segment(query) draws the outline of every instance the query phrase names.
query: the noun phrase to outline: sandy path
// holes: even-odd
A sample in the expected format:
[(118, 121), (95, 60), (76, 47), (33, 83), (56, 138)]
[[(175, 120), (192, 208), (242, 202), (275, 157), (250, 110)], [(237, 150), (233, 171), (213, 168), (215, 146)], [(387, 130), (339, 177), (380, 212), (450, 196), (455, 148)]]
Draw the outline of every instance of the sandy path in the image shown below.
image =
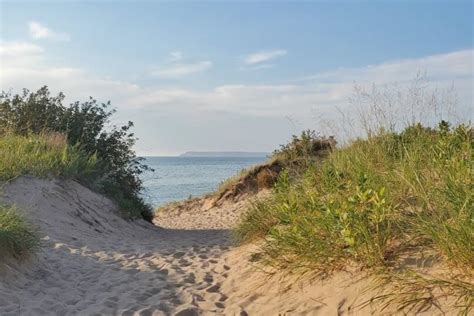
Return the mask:
[[(196, 212), (171, 214), (162, 221), (170, 228), (160, 228), (143, 221), (127, 222), (117, 215), (114, 203), (72, 181), (54, 181), (23, 177), (4, 187), (0, 199), (23, 209), (25, 216), (37, 225), (41, 232), (43, 247), (36, 257), (23, 264), (11, 261), (0, 265), (0, 315), (288, 315), (366, 315), (372, 313), (370, 306), (362, 310), (353, 309), (364, 298), (359, 295), (366, 283), (359, 273), (340, 273), (326, 282), (303, 283), (290, 279), (282, 280), (277, 276), (268, 280), (268, 275), (257, 271), (249, 262), (248, 257), (255, 246), (237, 247), (232, 245), (224, 222), (233, 223), (238, 209), (213, 209), (198, 222)], [(197, 221), (199, 229), (191, 229)], [(232, 216), (224, 215), (233, 212)]]
[(67, 314), (82, 315), (104, 314), (111, 315), (165, 315), (175, 313), (182, 315), (195, 315), (197, 311), (215, 313), (223, 312), (227, 297), (221, 293), (220, 287), (230, 268), (222, 255), (230, 246), (227, 230), (194, 230), (162, 229), (142, 221), (129, 223), (114, 215), (113, 203), (73, 182), (56, 182), (27, 178), (22, 178), (5, 188), (4, 201), (16, 204), (24, 210), (26, 216), (38, 225), (43, 235), (43, 246), (41, 252), (27, 264), (18, 265), (15, 261), (0, 268), (0, 315), (30, 315), (50, 314), (63, 315)]
[[(86, 315), (99, 314), (112, 314), (131, 315), (137, 312), (141, 315), (167, 314), (186, 307), (198, 307), (204, 311), (219, 311), (224, 305), (209, 303), (226, 300), (220, 292), (219, 283), (228, 268), (220, 258), (222, 252), (226, 246), (221, 246), (222, 232), (187, 232), (186, 234), (166, 233), (160, 241), (174, 246), (170, 248), (153, 246), (152, 241), (144, 243), (132, 240), (118, 244), (111, 242), (99, 242), (93, 247), (50, 241), (44, 244), (52, 248), (39, 256), (46, 260), (38, 266), (32, 266), (26, 277), (21, 276), (25, 271), (24, 267), (18, 271), (15, 267), (10, 267), (18, 277), (11, 278), (0, 286), (0, 314), (24, 315), (29, 314), (82, 314)], [(202, 238), (207, 239), (206, 245), (201, 243)]]

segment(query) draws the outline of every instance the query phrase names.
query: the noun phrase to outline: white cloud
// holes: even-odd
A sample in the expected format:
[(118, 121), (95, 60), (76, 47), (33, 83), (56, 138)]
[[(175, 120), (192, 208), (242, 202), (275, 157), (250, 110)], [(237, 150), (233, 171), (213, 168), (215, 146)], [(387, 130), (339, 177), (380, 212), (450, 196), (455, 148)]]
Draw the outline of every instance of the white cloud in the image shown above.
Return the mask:
[(5, 43), (0, 43), (0, 55), (14, 56), (25, 55), (34, 55), (43, 53), (43, 48), (37, 45), (25, 42), (3, 42)]
[(183, 53), (180, 51), (174, 51), (169, 53), (169, 56), (167, 61), (170, 63), (173, 63), (179, 61), (183, 59)]
[(184, 76), (189, 75), (207, 70), (212, 67), (212, 61), (199, 61), (201, 62), (189, 63), (173, 63), (169, 66), (164, 67), (156, 69), (152, 71), (152, 75), (164, 78), (178, 78)]
[(315, 110), (324, 112), (334, 110), (334, 106), (345, 106), (354, 89), (354, 84), (369, 87), (373, 84), (383, 85), (393, 83), (397, 83), (402, 86), (410, 83), (419, 71), (425, 71), (432, 87), (446, 88), (453, 84), (458, 91), (461, 106), (472, 106), (472, 91), (467, 87), (473, 83), (472, 61), (474, 56), (474, 50), (465, 50), (446, 54), (435, 55), (422, 58), (396, 61), (363, 67), (335, 70), (317, 74), (296, 80), (289, 80), (287, 84), (247, 85), (243, 84), (218, 86), (213, 89), (206, 91), (190, 89), (161, 89), (141, 95), (139, 99), (133, 99), (136, 106), (157, 108), (164, 107), (172, 107), (176, 110), (182, 108), (187, 110), (191, 108), (195, 109), (232, 112), (249, 115), (270, 116), (278, 116), (295, 115), (301, 117), (310, 116)]
[(273, 59), (283, 56), (287, 54), (286, 50), (279, 49), (277, 50), (273, 50), (263, 51), (257, 52), (247, 56), (244, 60), (245, 63), (249, 65), (260, 64), (258, 63), (266, 62)]
[[(314, 118), (321, 115), (326, 117), (337, 114), (337, 107), (349, 116), (358, 114), (348, 101), (353, 91), (354, 83), (369, 88), (373, 83), (381, 85), (397, 82), (404, 86), (413, 79), (417, 72), (426, 70), (432, 87), (444, 88), (453, 85), (458, 95), (459, 106), (465, 115), (465, 119), (472, 119), (473, 82), (473, 68), (474, 50), (465, 50), (444, 54), (388, 62), (369, 66), (328, 71), (293, 80), (288, 79), (285, 84), (231, 84), (219, 85), (210, 89), (197, 89), (190, 87), (141, 86), (125, 81), (106, 79), (85, 70), (65, 65), (48, 64), (40, 47), (27, 43), (0, 43), (2, 67), (0, 74), (0, 90), (18, 91), (22, 88), (36, 89), (43, 85), (48, 85), (52, 91), (64, 91), (69, 100), (84, 100), (91, 95), (102, 101), (111, 100), (119, 109), (117, 116), (123, 120), (132, 119), (136, 122), (138, 138), (148, 138), (147, 143), (139, 142), (137, 148), (158, 148), (162, 150), (174, 150), (171, 140), (169, 147), (159, 147), (170, 138), (165, 136), (172, 132), (183, 138), (185, 134), (190, 140), (182, 140), (182, 150), (188, 144), (199, 144), (203, 149), (206, 144), (198, 126), (205, 125), (209, 136), (214, 128), (215, 139), (209, 139), (208, 146), (227, 148), (225, 135), (235, 135), (235, 144), (241, 132), (255, 139), (255, 144), (269, 144), (267, 150), (284, 141), (281, 136), (299, 132), (284, 126), (285, 117), (290, 117), (298, 123), (298, 128), (315, 128), (319, 122)], [(155, 71), (157, 76), (178, 77), (205, 70), (212, 66), (212, 62), (185, 63), (177, 61)], [(215, 118), (224, 115), (227, 119), (225, 126)], [(260, 122), (264, 122), (270, 132), (259, 130)], [(160, 143), (156, 143), (150, 135), (161, 135)], [(185, 130), (188, 123), (194, 125), (192, 132)], [(221, 136), (217, 135), (223, 127), (227, 131)], [(279, 134), (280, 138), (271, 139), (272, 133)], [(182, 127), (173, 131), (173, 123)], [(152, 122), (161, 118), (161, 124)], [(257, 148), (246, 148), (251, 151)]]
[[(369, 65), (365, 67), (351, 68), (343, 68), (300, 78), (301, 81), (330, 82), (352, 81), (381, 83), (390, 82), (398, 82), (410, 80), (417, 71), (427, 72), (431, 80), (439, 80), (446, 79), (450, 80), (462, 77), (473, 77), (473, 72), (474, 50), (462, 50), (444, 54), (433, 55), (420, 58), (405, 59), (387, 62), (375, 65)], [(411, 73), (411, 77), (406, 75)]]
[(56, 65), (52, 65), (46, 62), (47, 59), (40, 47), (30, 43), (24, 43), (9, 42), (0, 44), (0, 59), (1, 63), (0, 80), (0, 91), (6, 91), (11, 90), (18, 93), (23, 87), (32, 90), (37, 89), (44, 85), (48, 85), (53, 91), (63, 91), (70, 97), (69, 100), (85, 99), (92, 95), (104, 100), (109, 100), (111, 94), (117, 94), (117, 100), (133, 95), (133, 91), (139, 87), (131, 83), (101, 78), (83, 69), (69, 66)]
[(260, 63), (262, 64), (249, 65), (242, 67), (240, 67), (240, 70), (249, 71), (264, 69), (269, 69), (274, 67), (276, 65), (272, 64)]
[[(42, 47), (28, 42), (0, 42), (0, 89), (5, 86), (4, 82), (8, 83), (16, 77), (19, 76), (23, 69), (27, 70), (34, 69), (41, 61), (44, 50)], [(23, 80), (28, 78), (22, 78)]]
[[(316, 110), (333, 110), (336, 105), (341, 106), (347, 104), (355, 83), (369, 88), (373, 83), (382, 85), (394, 82), (402, 84), (412, 80), (418, 71), (426, 70), (432, 86), (446, 87), (454, 84), (455, 88), (459, 87), (458, 91), (460, 102), (465, 106), (472, 106), (472, 91), (474, 50), (465, 50), (413, 59), (409, 59), (356, 68), (338, 69), (309, 76), (295, 80), (288, 80), (286, 84), (261, 84), (257, 85), (237, 84), (229, 84), (217, 86), (211, 89), (201, 90), (184, 87), (144, 87), (128, 82), (101, 78), (82, 69), (66, 66), (48, 65), (41, 56), (42, 48), (29, 43), (1, 43), (0, 48), (3, 66), (0, 76), (2, 80), (2, 89), (10, 89), (33, 88), (45, 85), (64, 90), (73, 98), (85, 95), (95, 95), (109, 98), (118, 94), (122, 105), (133, 109), (144, 108), (156, 109), (169, 108), (175, 111), (223, 111), (248, 115), (269, 116), (282, 116), (293, 115), (304, 117)], [(209, 60), (190, 64), (176, 62), (155, 71), (155, 75), (165, 77), (178, 77), (206, 70), (213, 65)], [(29, 62), (31, 53), (38, 55), (34, 63)]]
[(41, 39), (49, 39), (61, 41), (69, 41), (70, 39), (70, 35), (66, 33), (62, 32), (57, 32), (50, 29), (36, 21), (30, 21), (28, 24), (29, 32), (31, 37), (36, 40)]

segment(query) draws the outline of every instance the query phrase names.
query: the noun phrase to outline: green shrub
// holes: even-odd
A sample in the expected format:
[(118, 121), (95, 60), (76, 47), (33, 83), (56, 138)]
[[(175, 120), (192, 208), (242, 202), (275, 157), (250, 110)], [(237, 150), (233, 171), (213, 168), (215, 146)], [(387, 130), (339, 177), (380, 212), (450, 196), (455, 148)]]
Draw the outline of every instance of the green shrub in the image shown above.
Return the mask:
[[(132, 149), (136, 139), (130, 130), (133, 126), (132, 121), (121, 127), (114, 126), (107, 128), (110, 119), (115, 111), (110, 109), (110, 102), (100, 104), (92, 98), (83, 103), (75, 102), (68, 106), (62, 104), (65, 97), (61, 92), (56, 96), (51, 96), (47, 87), (43, 87), (34, 93), (24, 89), (23, 94), (12, 95), (8, 93), (0, 94), (0, 136), (12, 134), (27, 137), (38, 135), (55, 133), (63, 135), (70, 146), (67, 150), (67, 156), (77, 154), (81, 155), (85, 154), (95, 161), (99, 174), (94, 177), (93, 183), (87, 182), (92, 188), (104, 193), (115, 199), (124, 208), (128, 208), (125, 213), (130, 214), (131, 218), (142, 217), (151, 221), (151, 207), (145, 203), (140, 194), (143, 187), (139, 175), (150, 168), (142, 164), (142, 158), (137, 157)], [(73, 168), (82, 168), (82, 165), (70, 165), (63, 171), (63, 166), (59, 166), (61, 172), (75, 172)], [(53, 174), (60, 170), (55, 170), (57, 162), (50, 161), (50, 170)], [(90, 178), (81, 171), (81, 178)], [(39, 165), (35, 163), (37, 173)], [(17, 165), (25, 162), (21, 160)], [(70, 161), (83, 161), (79, 159)], [(18, 172), (20, 168), (14, 167)], [(27, 164), (23, 167), (28, 169)]]
[(14, 207), (0, 206), (0, 259), (10, 257), (21, 259), (29, 255), (39, 247), (39, 238), (35, 229), (22, 218)]
[(291, 141), (285, 145), (281, 145), (279, 149), (274, 151), (273, 156), (274, 159), (278, 159), (292, 172), (298, 172), (306, 168), (316, 161), (325, 156), (329, 152), (335, 148), (336, 142), (334, 138), (332, 137), (325, 138), (320, 136), (313, 130), (304, 130), (300, 136), (293, 135)]

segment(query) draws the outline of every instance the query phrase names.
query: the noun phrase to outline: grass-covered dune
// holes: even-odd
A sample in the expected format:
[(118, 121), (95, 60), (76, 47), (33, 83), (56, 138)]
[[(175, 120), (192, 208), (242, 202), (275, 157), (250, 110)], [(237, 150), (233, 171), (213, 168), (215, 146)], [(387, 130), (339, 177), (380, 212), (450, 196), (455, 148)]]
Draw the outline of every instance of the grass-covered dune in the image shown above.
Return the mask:
[(243, 170), (238, 174), (223, 181), (215, 191), (207, 196), (214, 196), (217, 201), (222, 200), (227, 200), (247, 194), (254, 194), (265, 189), (272, 188), (278, 179), (279, 174), (284, 170), (298, 173), (310, 164), (320, 161), (324, 157), (336, 146), (336, 140), (332, 137), (327, 138), (317, 137), (313, 130), (304, 130), (300, 137), (293, 136), (293, 139), (287, 144), (283, 145), (273, 153), (266, 162)]
[[(92, 98), (84, 103), (75, 102), (67, 106), (62, 104), (65, 97), (62, 93), (52, 97), (46, 86), (35, 92), (24, 90), (23, 94), (12, 95), (8, 93), (0, 94), (0, 184), (10, 181), (22, 175), (29, 175), (37, 177), (52, 177), (75, 180), (95, 191), (106, 195), (117, 203), (124, 217), (129, 219), (142, 218), (151, 221), (151, 207), (144, 202), (140, 194), (143, 187), (139, 174), (148, 169), (135, 154), (132, 148), (135, 141), (134, 135), (128, 131), (133, 126), (132, 121), (121, 127), (111, 126), (109, 120), (115, 111), (108, 109), (110, 103), (100, 104)], [(5, 254), (23, 258), (29, 249), (34, 249), (38, 243), (36, 235), (30, 226), (13, 207), (2, 206), (0, 210), (0, 258)]]
[[(58, 134), (54, 135), (32, 136), (28, 137), (11, 135), (0, 136), (0, 181), (9, 181), (21, 175), (32, 175), (40, 177), (50, 176), (63, 177), (86, 180), (97, 172), (97, 161), (94, 157), (90, 157), (79, 149), (68, 145), (64, 136)], [(4, 257), (12, 257), (20, 259), (28, 255), (39, 246), (39, 239), (34, 227), (23, 218), (15, 207), (0, 205), (0, 254)]]
[[(415, 124), (400, 132), (381, 131), (365, 139), (359, 139), (348, 145), (330, 152), (322, 162), (310, 163), (301, 171), (293, 173), (288, 169), (281, 173), (270, 197), (256, 201), (234, 233), (241, 242), (262, 241), (261, 251), (254, 258), (265, 264), (292, 272), (326, 275), (354, 264), (370, 272), (386, 284), (390, 285), (388, 292), (373, 299), (383, 299), (387, 304), (398, 302), (400, 309), (406, 312), (420, 311), (436, 303), (437, 296), (452, 295), (457, 299), (451, 304), (467, 315), (472, 310), (474, 302), (474, 216), (472, 170), (472, 149), (474, 132), (471, 127), (464, 125), (452, 127), (442, 121), (436, 129)], [(425, 257), (447, 268), (452, 272), (427, 275), (406, 265), (407, 259)]]
[(32, 135), (27, 137), (14, 135), (5, 135), (0, 138), (0, 180), (5, 181), (10, 180), (21, 175), (32, 175), (40, 177), (51, 176), (72, 178), (85, 181), (94, 177), (98, 172), (98, 167), (97, 157), (88, 155), (78, 147), (74, 147), (67, 144), (65, 136), (58, 134), (45, 134), (43, 135)]

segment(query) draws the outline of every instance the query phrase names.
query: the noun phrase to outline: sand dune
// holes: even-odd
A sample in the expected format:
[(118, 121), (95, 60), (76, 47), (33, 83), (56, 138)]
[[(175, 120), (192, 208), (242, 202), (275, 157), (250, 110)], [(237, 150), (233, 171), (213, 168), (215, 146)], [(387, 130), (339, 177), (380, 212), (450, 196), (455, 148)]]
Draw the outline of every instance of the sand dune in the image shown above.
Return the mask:
[[(161, 228), (140, 220), (129, 222), (120, 218), (114, 205), (111, 201), (72, 181), (45, 180), (23, 177), (4, 187), (1, 199), (7, 203), (15, 204), (24, 210), (25, 216), (37, 225), (42, 235), (42, 250), (28, 262), (20, 264), (10, 261), (0, 266), (0, 315), (227, 315), (314, 315), (371, 314), (370, 306), (362, 310), (353, 308), (365, 299), (360, 294), (366, 281), (360, 279), (361, 273), (341, 273), (326, 282), (316, 281), (303, 287), (301, 282), (288, 279), (282, 280), (275, 276), (269, 279), (267, 274), (260, 272), (247, 260), (254, 246), (232, 247), (228, 227), (222, 224), (225, 220), (220, 216), (225, 210), (211, 210), (212, 214), (195, 225), (200, 229), (193, 229), (192, 223), (196, 221), (196, 214), (173, 213), (168, 217), (160, 217), (167, 228)], [(236, 214), (242, 210), (233, 208), (232, 212)], [(232, 225), (235, 216), (227, 224)]]

